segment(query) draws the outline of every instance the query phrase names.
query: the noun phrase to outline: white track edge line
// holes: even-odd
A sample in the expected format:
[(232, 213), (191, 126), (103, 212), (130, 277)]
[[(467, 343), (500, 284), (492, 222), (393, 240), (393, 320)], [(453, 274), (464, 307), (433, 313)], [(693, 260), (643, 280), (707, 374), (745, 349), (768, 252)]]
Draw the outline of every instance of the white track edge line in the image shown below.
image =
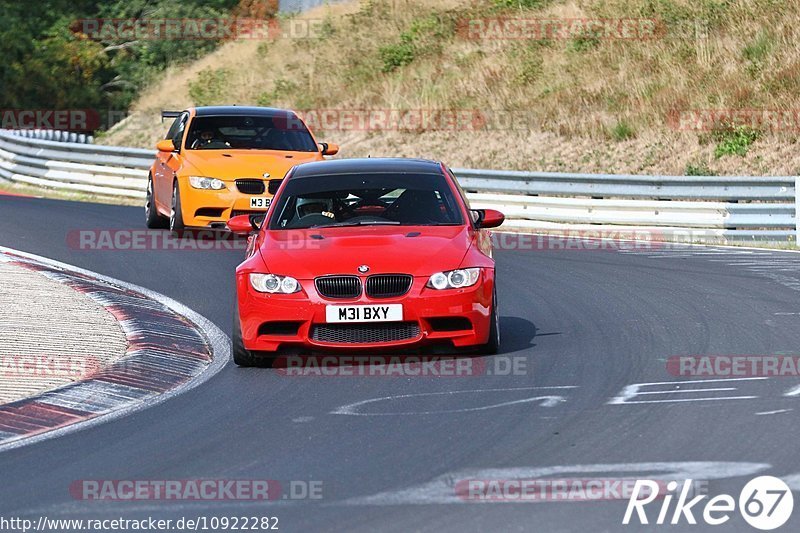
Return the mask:
[(36, 261), (49, 266), (89, 276), (95, 279), (137, 292), (161, 303), (193, 323), (206, 337), (211, 345), (212, 353), (212, 360), (208, 367), (186, 382), (162, 394), (140, 401), (133, 402), (129, 405), (89, 419), (51, 430), (29, 437), (25, 437), (0, 445), (0, 453), (6, 451), (62, 436), (108, 422), (154, 406), (188, 391), (202, 384), (221, 371), (231, 358), (230, 340), (226, 334), (208, 319), (177, 301), (151, 290), (85, 269), (33, 254), (1, 246), (0, 253), (8, 253)]

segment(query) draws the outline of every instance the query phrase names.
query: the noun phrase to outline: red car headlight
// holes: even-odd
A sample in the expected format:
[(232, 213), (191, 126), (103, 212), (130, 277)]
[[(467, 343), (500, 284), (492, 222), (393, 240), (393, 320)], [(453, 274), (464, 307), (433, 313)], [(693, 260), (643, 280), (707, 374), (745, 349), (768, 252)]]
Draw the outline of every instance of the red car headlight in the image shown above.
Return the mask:
[(250, 273), (249, 278), (250, 284), (257, 292), (270, 293), (292, 294), (300, 291), (300, 285), (295, 278), (288, 276), (279, 276), (272, 274)]
[(430, 277), (426, 286), (438, 290), (469, 287), (476, 284), (480, 276), (480, 268), (467, 268), (435, 273)]

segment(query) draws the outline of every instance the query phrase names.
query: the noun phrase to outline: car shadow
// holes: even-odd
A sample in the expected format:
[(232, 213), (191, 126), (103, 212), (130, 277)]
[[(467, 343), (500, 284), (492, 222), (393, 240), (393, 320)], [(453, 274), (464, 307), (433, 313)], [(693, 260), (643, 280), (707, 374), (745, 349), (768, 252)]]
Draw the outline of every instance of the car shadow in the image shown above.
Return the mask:
[(512, 316), (501, 316), (500, 321), (501, 342), (500, 347), (499, 354), (505, 354), (528, 349), (537, 346), (534, 342), (536, 336), (540, 335), (534, 323), (524, 318)]
[[(314, 369), (319, 368), (331, 369), (341, 367), (366, 366), (381, 366), (403, 364), (448, 364), (444, 361), (468, 358), (490, 358), (495, 356), (468, 351), (454, 351), (452, 347), (435, 345), (413, 349), (396, 349), (376, 351), (354, 350), (345, 353), (341, 351), (309, 350), (289, 350), (280, 352), (275, 356), (261, 358), (257, 366), (265, 368), (271, 367), (281, 370), (292, 368)], [(560, 335), (561, 332), (539, 333), (534, 323), (523, 318), (506, 316), (500, 318), (501, 344), (497, 356), (527, 350), (535, 347), (534, 339), (538, 336), (549, 335)]]

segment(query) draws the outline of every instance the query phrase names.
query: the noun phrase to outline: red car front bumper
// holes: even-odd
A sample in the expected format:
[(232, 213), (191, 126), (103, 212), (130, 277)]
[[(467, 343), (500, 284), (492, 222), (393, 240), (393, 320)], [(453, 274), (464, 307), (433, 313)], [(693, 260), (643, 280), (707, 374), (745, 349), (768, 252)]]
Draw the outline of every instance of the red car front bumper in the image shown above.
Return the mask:
[[(302, 291), (294, 294), (261, 294), (251, 287), (246, 273), (237, 274), (237, 287), (242, 338), (245, 348), (252, 351), (274, 352), (286, 348), (330, 350), (375, 350), (395, 348), (413, 348), (434, 344), (444, 344), (457, 348), (466, 348), (486, 344), (489, 336), (494, 278), (492, 269), (483, 269), (477, 285), (463, 289), (437, 290), (425, 287), (428, 277), (415, 277), (408, 293), (398, 298), (372, 299), (363, 294), (358, 299), (336, 300), (323, 298), (316, 291), (313, 280), (301, 280)], [(326, 305), (368, 305), (379, 306), (389, 304), (403, 304), (403, 322), (377, 322), (365, 324), (346, 323), (330, 324), (326, 323)]]

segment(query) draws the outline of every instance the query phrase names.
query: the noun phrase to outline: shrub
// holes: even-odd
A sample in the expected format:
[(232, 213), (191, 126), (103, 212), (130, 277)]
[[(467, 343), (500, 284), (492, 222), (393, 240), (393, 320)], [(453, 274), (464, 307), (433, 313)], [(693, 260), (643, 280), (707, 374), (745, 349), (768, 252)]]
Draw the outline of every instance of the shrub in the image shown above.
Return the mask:
[(597, 47), (599, 45), (600, 41), (596, 35), (586, 32), (576, 36), (569, 41), (569, 49), (578, 53), (587, 51)]
[(415, 47), (412, 38), (406, 34), (402, 34), (400, 43), (386, 45), (379, 48), (379, 55), (383, 64), (382, 71), (386, 73), (391, 72), (401, 67), (409, 64), (414, 60), (415, 54)]
[(551, 0), (494, 0), (494, 4), (499, 7), (519, 8), (523, 8), (534, 9), (545, 7)]
[(454, 36), (457, 19), (454, 15), (434, 14), (413, 21), (409, 28), (400, 34), (399, 42), (379, 47), (379, 56), (382, 63), (382, 72), (391, 72), (414, 61), (417, 56), (440, 53), (441, 49), (441, 41)]
[(724, 156), (735, 155), (743, 157), (747, 154), (749, 148), (758, 138), (760, 134), (758, 131), (746, 126), (737, 126), (737, 127), (721, 129), (713, 133), (713, 137), (717, 142), (714, 153), (716, 158), (720, 158)]
[(773, 47), (772, 40), (768, 34), (762, 31), (755, 40), (744, 47), (742, 51), (743, 58), (747, 61), (746, 70), (754, 79), (763, 71), (764, 64), (770, 53)]
[(614, 140), (619, 142), (635, 137), (635, 132), (631, 126), (627, 122), (620, 120), (622, 121), (618, 121), (611, 131), (611, 135)]
[(228, 78), (230, 74), (229, 70), (222, 68), (214, 69), (208, 68), (199, 72), (197, 78), (193, 81), (189, 83), (189, 95), (192, 99), (195, 105), (200, 106), (223, 103), (222, 99), (226, 88)]
[(701, 162), (695, 165), (691, 163), (687, 164), (685, 170), (685, 176), (715, 176), (718, 174), (710, 169), (705, 162)]
[(277, 105), (281, 102), (289, 102), (294, 109), (308, 109), (313, 107), (313, 101), (307, 94), (307, 92), (299, 90), (299, 86), (293, 81), (278, 77), (271, 91), (264, 91), (256, 97), (256, 104), (266, 107), (272, 107)]

